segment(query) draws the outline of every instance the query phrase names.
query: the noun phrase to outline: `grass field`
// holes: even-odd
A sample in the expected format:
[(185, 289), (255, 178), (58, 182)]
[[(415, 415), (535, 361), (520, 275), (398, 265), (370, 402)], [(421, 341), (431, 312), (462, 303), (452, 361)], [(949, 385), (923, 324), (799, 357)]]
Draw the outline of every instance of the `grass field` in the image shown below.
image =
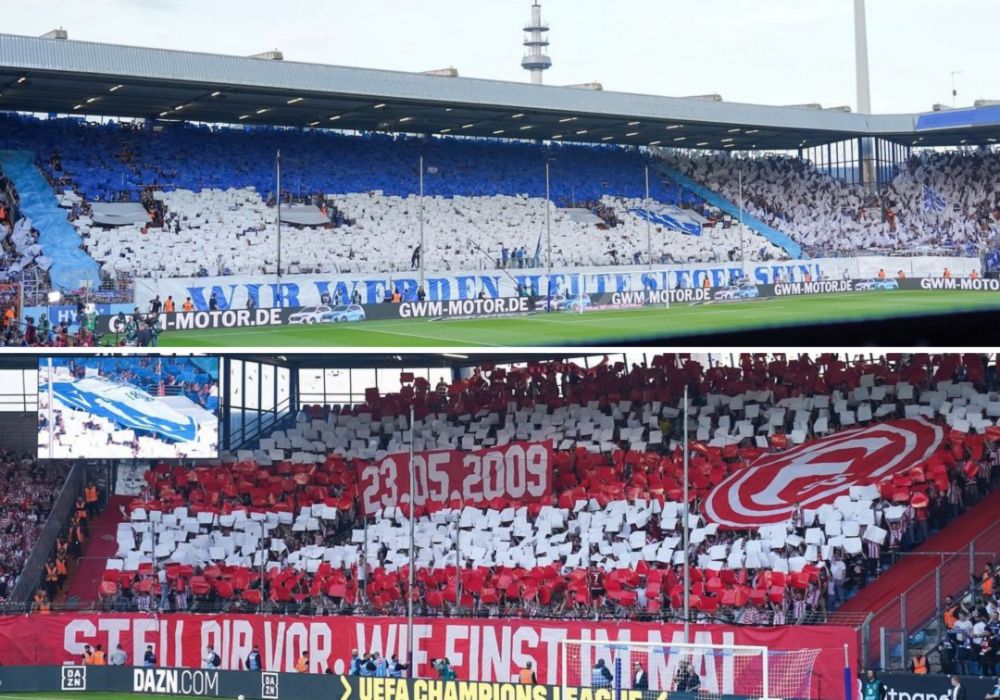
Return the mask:
[[(393, 320), (356, 323), (172, 332), (161, 334), (159, 346), (187, 347), (489, 347), (597, 345), (631, 341), (651, 341), (724, 332), (744, 331), (783, 326), (802, 326), (823, 323), (919, 316), (967, 311), (1000, 310), (1000, 295), (995, 292), (902, 290), (890, 292), (866, 292), (764, 299), (750, 302), (675, 306), (577, 314), (566, 312), (515, 317), (460, 320)], [(803, 332), (802, 345), (811, 345), (822, 341), (814, 334)], [(892, 338), (886, 338), (882, 344), (892, 345)]]

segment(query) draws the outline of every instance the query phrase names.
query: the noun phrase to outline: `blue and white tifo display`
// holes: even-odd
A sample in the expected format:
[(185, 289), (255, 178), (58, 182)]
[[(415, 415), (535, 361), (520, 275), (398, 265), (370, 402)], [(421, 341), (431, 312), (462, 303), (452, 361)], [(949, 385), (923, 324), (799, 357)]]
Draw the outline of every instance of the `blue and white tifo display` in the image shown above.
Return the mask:
[(219, 379), (219, 358), (203, 357), (173, 358), (145, 357), (61, 357), (39, 358), (38, 419), (38, 451), (41, 458), (193, 459), (217, 457), (219, 438), (218, 405)]

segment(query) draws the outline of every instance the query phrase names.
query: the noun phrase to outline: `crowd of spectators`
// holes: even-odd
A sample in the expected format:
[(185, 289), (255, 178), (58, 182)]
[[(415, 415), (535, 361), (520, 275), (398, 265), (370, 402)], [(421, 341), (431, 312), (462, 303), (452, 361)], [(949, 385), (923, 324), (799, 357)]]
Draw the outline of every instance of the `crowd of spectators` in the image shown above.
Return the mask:
[[(286, 272), (383, 272), (409, 269), (412, 261), (399, 253), (417, 245), (417, 161), (425, 157), (424, 269), (461, 270), (493, 268), (500, 256), (499, 242), (529, 253), (520, 261), (527, 266), (545, 223), (545, 162), (551, 163), (550, 197), (552, 202), (581, 202), (597, 216), (582, 224), (557, 207), (550, 211), (553, 263), (560, 265), (614, 264), (603, 251), (625, 250), (618, 263), (631, 260), (632, 250), (646, 250), (645, 227), (627, 208), (645, 196), (643, 171), (649, 157), (637, 151), (617, 148), (395, 138), (373, 135), (357, 138), (325, 133), (262, 129), (236, 130), (183, 126), (154, 132), (128, 125), (81, 125), (70, 121), (11, 118), (3, 131), (5, 144), (52, 155), (40, 164), (56, 191), (69, 193), (74, 222), (89, 253), (108, 271), (129, 272), (141, 277), (247, 274), (275, 271), (273, 152), (281, 148), (285, 202), (317, 205), (332, 224), (323, 230), (289, 225), (284, 232), (282, 262)], [(717, 231), (694, 237), (666, 229), (656, 231), (654, 259), (708, 260), (717, 247), (732, 248), (732, 240), (718, 241)], [(93, 223), (86, 210), (87, 202), (142, 201), (153, 220), (109, 229)], [(650, 182), (651, 200), (679, 205), (704, 204), (690, 193), (655, 176)], [(211, 238), (220, 258), (204, 258), (205, 237)], [(755, 251), (767, 243), (761, 239), (750, 248)], [(578, 245), (582, 236), (592, 244)]]
[[(418, 419), (436, 412), (449, 417), (434, 434), (469, 428), (470, 416), (494, 410), (501, 416), (489, 436), (514, 415), (512, 407), (585, 406), (592, 402), (615, 421), (613, 445), (596, 454), (562, 445), (554, 476), (553, 507), (568, 509), (569, 521), (551, 531), (579, 545), (575, 504), (589, 499), (593, 518), (614, 501), (657, 498), (666, 503), (679, 501), (677, 467), (680, 420), (661, 415), (656, 429), (665, 439), (631, 451), (632, 438), (623, 438), (628, 426), (647, 425), (654, 402), (674, 405), (685, 384), (691, 389), (694, 405), (705, 406), (711, 394), (769, 391), (761, 412), (789, 397), (855, 391), (863, 375), (874, 375), (878, 387), (908, 381), (914, 388), (913, 399), (888, 395), (871, 406), (885, 408), (876, 421), (897, 418), (940, 382), (969, 381), (981, 392), (997, 388), (996, 368), (978, 356), (909, 356), (849, 365), (833, 357), (770, 360), (746, 355), (739, 366), (703, 368), (695, 363), (659, 358), (649, 367), (604, 364), (588, 370), (558, 362), (505, 372), (484, 369), (440, 392), (426, 387), (414, 394), (371, 397), (366, 407), (329, 407), (300, 414), (300, 423), (318, 415), (337, 426), (339, 417), (370, 411), (389, 426), (415, 401)], [(171, 513), (183, 505), (229, 514), (245, 509), (295, 513), (316, 503), (333, 504), (337, 514), (304, 528), (297, 520), (277, 521), (260, 542), (262, 555), (252, 566), (145, 564), (137, 571), (114, 572), (117, 585), (104, 600), (108, 608), (167, 607), (188, 609), (277, 610), (287, 612), (400, 614), (404, 607), (400, 569), (392, 565), (391, 543), (363, 548), (350, 544), (353, 533), (379, 524), (361, 516), (354, 495), (354, 471), (329, 447), (324, 467), (278, 463), (276, 473), (252, 463), (231, 464), (228, 477), (192, 470), (150, 472), (147, 490), (132, 506)], [(741, 624), (817, 623), (893, 563), (901, 552), (918, 545), (996, 486), (997, 443), (971, 434), (966, 442), (943, 441), (941, 470), (914, 477), (906, 491), (923, 498), (899, 501), (898, 489), (884, 488), (870, 503), (874, 524), (889, 532), (882, 544), (866, 541), (859, 552), (837, 547), (799, 573), (777, 574), (767, 567), (707, 565), (707, 552), (715, 546), (761, 538), (757, 531), (709, 530), (687, 552), (694, 572), (694, 620), (723, 620)], [(418, 614), (636, 619), (678, 619), (680, 563), (643, 559), (634, 571), (567, 563), (534, 567), (478, 567), (463, 558), (461, 576), (448, 566), (418, 569)], [(765, 450), (747, 443), (724, 450), (694, 443), (696, 471), (692, 478), (693, 508), (699, 509), (713, 482), (743, 468), (758, 455), (785, 450), (794, 423), (789, 411)], [(308, 570), (299, 558), (304, 548), (355, 547), (358, 561)], [(794, 514), (787, 525), (788, 541), (777, 551), (784, 559), (805, 555), (805, 521)], [(679, 533), (655, 512), (643, 529), (646, 543), (656, 543)], [(393, 444), (394, 432), (376, 422), (366, 425), (367, 439), (385, 448)], [(201, 523), (200, 533), (233, 534), (233, 523)], [(539, 507), (531, 507), (527, 520), (533, 531), (539, 527)], [(836, 414), (828, 416), (832, 432), (843, 429)], [(735, 415), (720, 407), (712, 421)], [(418, 513), (422, 523), (442, 515)], [(455, 578), (462, 579), (464, 591), (458, 598)], [(523, 534), (510, 541), (513, 548), (525, 541)], [(608, 532), (608, 547), (621, 533)]]
[(41, 461), (30, 455), (0, 449), (0, 603), (7, 601), (20, 575), (53, 505), (68, 469), (62, 463)]
[[(555, 146), (376, 136), (349, 138), (333, 134), (262, 129), (238, 131), (182, 125), (154, 132), (130, 124), (82, 125), (74, 122), (10, 117), (4, 131), (5, 145), (52, 154), (39, 164), (55, 188), (72, 196), (71, 217), (90, 253), (106, 273), (180, 277), (272, 273), (277, 269), (272, 154), (280, 147), (288, 185), (282, 195), (288, 203), (316, 205), (330, 223), (321, 229), (289, 224), (283, 238), (282, 265), (286, 273), (387, 272), (411, 269), (415, 261), (405, 253), (417, 247), (418, 211), (422, 207), (426, 239), (421, 250), (422, 269), (443, 271), (532, 266), (540, 232), (546, 227), (544, 163), (553, 162), (551, 184), (551, 253), (555, 265), (634, 265), (650, 262), (725, 261), (739, 255), (762, 260), (783, 258), (784, 253), (755, 232), (736, 233), (729, 216), (718, 227), (701, 198), (657, 175), (650, 180), (650, 198), (657, 205), (677, 205), (706, 220), (700, 237), (657, 226), (651, 251), (646, 247), (646, 223), (630, 209), (648, 205), (641, 175), (649, 156), (616, 147)], [(895, 175), (879, 193), (856, 187), (799, 159), (771, 156), (738, 159), (723, 155), (666, 155), (668, 163), (731, 200), (742, 198), (746, 211), (794, 238), (813, 256), (924, 249), (974, 254), (996, 242), (1000, 202), (1000, 157), (994, 152), (919, 152), (897, 166)], [(87, 203), (98, 201), (141, 201), (151, 221), (111, 228), (92, 222)], [(426, 158), (426, 198), (418, 207), (414, 186), (419, 156)], [(573, 217), (564, 207), (590, 210), (590, 221)], [(203, 255), (206, 236), (218, 253), (210, 260)], [(338, 162), (333, 171), (322, 164)]]
[(41, 247), (38, 243), (39, 233), (31, 226), (31, 221), (22, 215), (19, 207), (20, 199), (13, 182), (0, 168), (0, 282), (20, 281), (25, 271), (44, 271), (44, 267), (39, 268), (39, 259), (43, 260)]
[[(72, 325), (68, 322), (51, 323), (47, 314), (42, 314), (37, 318), (28, 314), (21, 320), (17, 319), (16, 304), (8, 304), (3, 312), (2, 329), (0, 336), (0, 347), (95, 347), (100, 341), (96, 331), (96, 313), (80, 313), (78, 317), (80, 321)], [(3, 286), (0, 284), (0, 299), (3, 295)]]
[(871, 191), (827, 174), (802, 159), (778, 156), (739, 158), (724, 156), (670, 156), (667, 161), (690, 177), (738, 203), (742, 187), (743, 205), (748, 213), (791, 236), (816, 256), (872, 250), (902, 251), (922, 247), (974, 254), (997, 241), (1000, 226), (1000, 153), (993, 151), (975, 153), (922, 151), (899, 164), (890, 182), (880, 191)]

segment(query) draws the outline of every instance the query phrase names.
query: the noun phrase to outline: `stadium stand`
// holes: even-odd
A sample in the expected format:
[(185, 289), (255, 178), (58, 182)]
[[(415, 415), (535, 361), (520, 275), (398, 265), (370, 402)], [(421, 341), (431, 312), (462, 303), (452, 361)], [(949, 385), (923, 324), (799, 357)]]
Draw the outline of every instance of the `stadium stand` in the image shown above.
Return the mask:
[[(65, 464), (54, 462), (41, 462), (27, 454), (19, 455), (3, 449), (0, 453), (0, 557), (0, 603), (5, 602), (18, 579), (56, 498), (59, 486), (67, 471)], [(61, 579), (44, 594), (46, 603), (51, 602), (55, 593), (65, 580), (65, 567)]]
[[(283, 196), (321, 217), (302, 225), (286, 208), (282, 266), (285, 272), (410, 270), (418, 241), (417, 198), (420, 156), (425, 159), (425, 265), (430, 269), (466, 270), (502, 266), (504, 249), (522, 251), (521, 266), (537, 266), (540, 241), (545, 227), (545, 163), (550, 162), (554, 265), (629, 264), (647, 260), (643, 167), (650, 161), (637, 150), (458, 139), (425, 139), (368, 135), (359, 137), (297, 130), (210, 128), (181, 125), (147, 129), (125, 124), (84, 124), (77, 121), (6, 117), (2, 132), (3, 146), (35, 154), (90, 254), (102, 264), (105, 277), (117, 272), (182, 276), (249, 273), (276, 270), (275, 151), (282, 150)], [(714, 225), (718, 214), (689, 192), (653, 176), (650, 182), (654, 210), (669, 204), (690, 212), (689, 226), (704, 227), (704, 236), (686, 235), (661, 218), (656, 224), (655, 260), (677, 262), (715, 260), (741, 246), (738, 230)], [(116, 219), (103, 206), (139, 202), (146, 211)], [(781, 250), (752, 234), (751, 253), (780, 257)], [(214, 255), (204, 255), (204, 241), (212, 240)]]
[(805, 511), (774, 527), (720, 529), (701, 516), (691, 522), (692, 605), (697, 619), (752, 624), (818, 623), (893, 564), (901, 552), (918, 546), (994, 488), (998, 455), (996, 426), (952, 422), (951, 405), (972, 420), (997, 385), (997, 370), (978, 356), (895, 356), (850, 364), (831, 356), (774, 360), (746, 355), (737, 366), (708, 368), (675, 356), (659, 356), (648, 368), (606, 364), (585, 370), (568, 363), (544, 363), (506, 370), (484, 366), (469, 379), (437, 388), (418, 378), (396, 395), (369, 390), (365, 406), (305, 406), (294, 422), (218, 466), (158, 466), (145, 473), (145, 487), (117, 529), (118, 552), (108, 562), (99, 593), (104, 609), (401, 613), (408, 555), (407, 510), (392, 508), (365, 519), (359, 504), (357, 466), (406, 449), (409, 404), (415, 406), (414, 449), (468, 449), (516, 441), (553, 440), (556, 459), (552, 502), (512, 503), (499, 498), (464, 504), (456, 500), (416, 509), (419, 614), (634, 619), (677, 619), (683, 587), (680, 577), (681, 427), (676, 406), (686, 384), (699, 417), (692, 428), (691, 505), (700, 512), (710, 490), (763, 455), (777, 455), (813, 438), (926, 418), (942, 427), (921, 465), (837, 504), (836, 525), (820, 528)]
[(971, 153), (920, 151), (899, 167), (885, 190), (868, 192), (822, 172), (806, 161), (780, 156), (741, 158), (722, 156), (701, 156), (669, 155), (666, 160), (678, 170), (734, 201), (739, 201), (741, 176), (745, 210), (796, 239), (813, 255), (843, 254), (876, 249), (901, 250), (911, 247), (971, 251), (975, 254), (996, 240), (1000, 227), (1000, 154), (994, 151)]
[[(1000, 156), (996, 153), (916, 152), (880, 191), (861, 189), (794, 157), (765, 155), (743, 158), (657, 150), (658, 157), (623, 148), (465, 139), (342, 134), (263, 127), (242, 129), (185, 125), (142, 127), (135, 124), (6, 116), (0, 145), (34, 156), (74, 226), (53, 220), (46, 208), (40, 237), (23, 218), (4, 247), (20, 256), (12, 271), (39, 262), (62, 280), (89, 275), (82, 260), (65, 261), (67, 249), (80, 246), (101, 265), (101, 287), (116, 289), (121, 278), (257, 274), (276, 271), (275, 153), (281, 149), (284, 187), (282, 267), (286, 273), (403, 271), (417, 268), (419, 258), (430, 271), (539, 266), (546, 216), (544, 164), (551, 165), (552, 264), (569, 266), (647, 264), (646, 218), (655, 226), (653, 261), (658, 263), (782, 258), (788, 255), (757, 231), (788, 235), (813, 256), (920, 250), (976, 254), (994, 245), (1000, 220)], [(419, 157), (425, 161), (424, 246), (417, 254)], [(722, 196), (725, 212), (705, 202), (692, 182)], [(643, 197), (644, 167), (652, 163), (652, 213)], [(733, 226), (742, 181), (747, 230)]]

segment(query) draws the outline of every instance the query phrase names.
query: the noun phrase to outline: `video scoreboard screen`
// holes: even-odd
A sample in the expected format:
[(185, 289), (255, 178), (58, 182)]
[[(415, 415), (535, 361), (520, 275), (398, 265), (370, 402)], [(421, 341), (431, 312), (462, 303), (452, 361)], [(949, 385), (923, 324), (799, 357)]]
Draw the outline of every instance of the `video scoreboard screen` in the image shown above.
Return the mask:
[(214, 357), (59, 357), (39, 358), (38, 395), (38, 453), (40, 458), (65, 459), (78, 458), (161, 459), (217, 458), (219, 439), (219, 359)]

